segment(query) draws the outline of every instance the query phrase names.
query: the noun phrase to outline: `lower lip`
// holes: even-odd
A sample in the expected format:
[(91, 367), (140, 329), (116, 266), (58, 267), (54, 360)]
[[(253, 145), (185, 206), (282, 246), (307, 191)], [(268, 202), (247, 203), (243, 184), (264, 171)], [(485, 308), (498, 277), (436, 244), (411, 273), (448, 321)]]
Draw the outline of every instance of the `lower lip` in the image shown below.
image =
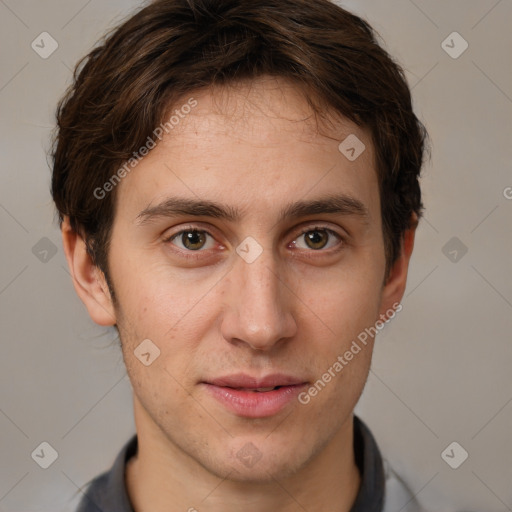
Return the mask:
[(207, 391), (230, 411), (240, 416), (251, 418), (259, 418), (268, 417), (276, 414), (297, 397), (306, 384), (283, 386), (275, 390), (264, 392), (258, 392), (239, 390), (227, 387), (216, 386), (211, 384), (203, 383)]

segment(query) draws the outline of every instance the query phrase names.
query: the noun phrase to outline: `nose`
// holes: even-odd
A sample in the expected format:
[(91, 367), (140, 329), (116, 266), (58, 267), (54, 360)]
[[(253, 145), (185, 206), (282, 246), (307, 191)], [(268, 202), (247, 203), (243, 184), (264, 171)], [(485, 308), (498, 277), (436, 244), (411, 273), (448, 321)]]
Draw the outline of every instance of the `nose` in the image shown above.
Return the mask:
[(297, 325), (291, 310), (294, 296), (285, 280), (285, 276), (280, 274), (278, 266), (275, 262), (271, 250), (264, 250), (256, 260), (250, 263), (238, 258), (232, 271), (227, 275), (224, 283), (225, 289), (225, 302), (224, 314), (221, 324), (221, 329), (224, 339), (233, 344), (245, 345), (254, 350), (268, 351), (295, 335), (297, 331)]

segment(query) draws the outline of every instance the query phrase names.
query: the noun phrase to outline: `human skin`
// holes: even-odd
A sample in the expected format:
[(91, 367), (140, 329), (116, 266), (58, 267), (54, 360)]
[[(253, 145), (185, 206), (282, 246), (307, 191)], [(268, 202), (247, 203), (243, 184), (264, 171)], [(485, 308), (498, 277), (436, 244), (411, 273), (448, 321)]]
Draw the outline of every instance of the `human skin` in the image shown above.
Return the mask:
[[(234, 413), (213, 397), (203, 382), (241, 372), (257, 378), (282, 372), (310, 385), (317, 381), (367, 326), (372, 326), (403, 297), (414, 238), (414, 227), (405, 233), (402, 251), (387, 279), (378, 184), (370, 133), (343, 118), (319, 131), (306, 100), (295, 85), (282, 79), (263, 77), (225, 89), (201, 89), (190, 94), (199, 104), (118, 184), (116, 209), (108, 258), (111, 282), (118, 302), (113, 304), (103, 274), (91, 262), (82, 239), (70, 229), (67, 218), (62, 227), (64, 246), (75, 288), (96, 324), (118, 326), (124, 359), (133, 391), (134, 411), (138, 440), (138, 455), (128, 464), (126, 478), (130, 498), (136, 511), (184, 511), (239, 512), (350, 510), (361, 481), (353, 451), (353, 410), (364, 387), (370, 367), (373, 339), (306, 406), (295, 399), (273, 415), (253, 418)], [(234, 221), (204, 216), (156, 216), (143, 223), (139, 213), (171, 196), (207, 200), (240, 210), (241, 219)], [(360, 201), (367, 212), (316, 213), (298, 218), (278, 219), (282, 208), (289, 203), (317, 199), (341, 194)], [(352, 163), (339, 151), (338, 144), (353, 133), (366, 145), (366, 150)], [(144, 339), (150, 339), (160, 350), (160, 356), (145, 367), (133, 353)], [(251, 264), (238, 255), (235, 249), (250, 235), (264, 250)], [(186, 249), (181, 234), (169, 242), (168, 237), (193, 227), (206, 232), (197, 250)], [(250, 442), (262, 457), (250, 468), (236, 454)], [(302, 232), (318, 230), (320, 248), (311, 248)]]

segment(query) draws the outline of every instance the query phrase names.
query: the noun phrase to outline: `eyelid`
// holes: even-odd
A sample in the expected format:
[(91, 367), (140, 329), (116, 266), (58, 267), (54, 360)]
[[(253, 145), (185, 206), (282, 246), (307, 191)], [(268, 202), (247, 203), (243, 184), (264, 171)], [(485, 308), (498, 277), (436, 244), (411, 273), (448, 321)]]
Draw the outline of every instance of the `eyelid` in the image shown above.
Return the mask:
[(317, 230), (320, 231), (326, 231), (337, 236), (341, 239), (344, 237), (329, 225), (322, 225), (317, 223), (313, 223), (303, 227), (304, 228), (300, 228), (300, 230), (295, 237), (299, 236), (306, 233)]
[[(173, 240), (184, 233), (189, 232), (196, 232), (203, 233), (208, 236), (209, 236), (215, 240), (215, 236), (211, 233), (209, 229), (198, 226), (191, 225), (183, 227), (178, 231), (174, 232), (173, 234), (164, 236), (163, 242), (167, 243)], [(200, 252), (199, 250), (195, 252)]]

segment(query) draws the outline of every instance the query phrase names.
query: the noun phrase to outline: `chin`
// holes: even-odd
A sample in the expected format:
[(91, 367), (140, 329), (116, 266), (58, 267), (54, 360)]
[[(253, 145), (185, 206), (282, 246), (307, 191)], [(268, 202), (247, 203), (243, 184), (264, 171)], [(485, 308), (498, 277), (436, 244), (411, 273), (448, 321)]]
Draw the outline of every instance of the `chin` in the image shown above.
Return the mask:
[(289, 477), (296, 473), (296, 468), (292, 467), (289, 460), (265, 462), (262, 458), (254, 467), (245, 467), (239, 464), (234, 465), (228, 468), (228, 475), (227, 480), (238, 483), (248, 483), (258, 485), (275, 484), (276, 480), (280, 481)]
[[(223, 475), (228, 475), (230, 481), (245, 483), (262, 484), (275, 483), (275, 480), (282, 480), (296, 473), (308, 461), (308, 454), (304, 452), (305, 445), (301, 443), (297, 446), (290, 446), (285, 450), (282, 443), (270, 443), (258, 438), (253, 441), (249, 440), (242, 442), (237, 442), (236, 447), (232, 447), (229, 459), (224, 461)], [(261, 450), (255, 446), (262, 446)]]

